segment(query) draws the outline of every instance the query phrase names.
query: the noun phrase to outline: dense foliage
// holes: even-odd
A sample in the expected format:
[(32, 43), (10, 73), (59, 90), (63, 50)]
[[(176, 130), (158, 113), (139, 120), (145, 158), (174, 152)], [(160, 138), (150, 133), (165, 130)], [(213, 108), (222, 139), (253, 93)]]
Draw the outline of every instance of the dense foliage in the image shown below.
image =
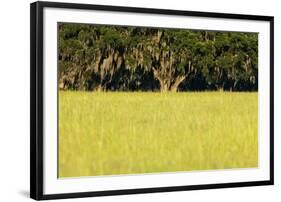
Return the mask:
[(59, 24), (59, 89), (110, 91), (189, 91), (216, 90), (239, 91), (256, 91), (258, 87), (258, 34), (254, 33), (223, 32), (215, 31), (202, 31), (178, 29), (113, 26), (90, 25), (80, 24), (64, 24)]

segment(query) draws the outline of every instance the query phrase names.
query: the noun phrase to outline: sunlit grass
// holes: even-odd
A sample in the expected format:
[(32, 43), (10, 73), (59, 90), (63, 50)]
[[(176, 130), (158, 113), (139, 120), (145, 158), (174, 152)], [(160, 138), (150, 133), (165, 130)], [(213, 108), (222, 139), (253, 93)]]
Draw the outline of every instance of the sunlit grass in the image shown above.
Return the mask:
[(258, 167), (258, 93), (235, 93), (217, 92), (195, 93), (114, 93), (76, 92), (59, 92), (59, 177), (69, 177), (126, 174), (183, 171)]

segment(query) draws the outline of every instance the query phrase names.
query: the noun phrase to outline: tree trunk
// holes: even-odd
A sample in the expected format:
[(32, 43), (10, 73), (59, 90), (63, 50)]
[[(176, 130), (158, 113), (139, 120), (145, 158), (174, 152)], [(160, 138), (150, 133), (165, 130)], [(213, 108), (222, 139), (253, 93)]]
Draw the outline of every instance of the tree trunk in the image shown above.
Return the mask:
[(163, 72), (161, 72), (161, 67), (160, 70), (158, 69), (153, 68), (153, 73), (155, 78), (159, 81), (160, 85), (160, 90), (161, 92), (165, 92), (169, 91), (176, 92), (180, 83), (186, 78), (186, 75), (178, 76), (174, 80), (174, 75), (170, 74), (163, 74)]
[(163, 83), (161, 85), (161, 81), (160, 83), (160, 91), (163, 92), (168, 92), (169, 90), (169, 86), (167, 84)]
[(186, 78), (185, 74), (184, 76), (178, 76), (175, 81), (174, 83), (170, 88), (170, 89), (172, 92), (176, 92), (178, 89), (178, 87), (182, 81)]
[(104, 91), (104, 87), (100, 84), (96, 87), (95, 91), (98, 92), (103, 92)]

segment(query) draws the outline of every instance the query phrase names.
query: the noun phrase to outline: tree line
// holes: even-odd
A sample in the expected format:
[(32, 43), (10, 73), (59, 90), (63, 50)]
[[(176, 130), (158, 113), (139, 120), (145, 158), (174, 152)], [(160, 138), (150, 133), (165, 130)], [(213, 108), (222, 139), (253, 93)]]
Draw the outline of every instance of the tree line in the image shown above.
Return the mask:
[(58, 27), (58, 40), (59, 88), (65, 90), (108, 91), (197, 91), (214, 90), (237, 91), (258, 91), (258, 33), (252, 33), (189, 30), (183, 29), (153, 28), (141, 27), (116, 26), (60, 23)]

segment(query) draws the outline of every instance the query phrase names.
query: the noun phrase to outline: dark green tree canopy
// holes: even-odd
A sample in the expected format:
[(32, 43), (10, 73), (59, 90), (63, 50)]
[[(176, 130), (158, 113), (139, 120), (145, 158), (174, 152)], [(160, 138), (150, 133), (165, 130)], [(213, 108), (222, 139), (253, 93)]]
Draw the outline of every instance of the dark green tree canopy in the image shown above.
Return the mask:
[(59, 40), (59, 89), (109, 91), (188, 91), (217, 90), (240, 91), (256, 91), (258, 88), (258, 34), (254, 33), (247, 33), (191, 30), (179, 29), (134, 27), (79, 24), (61, 23), (58, 28)]

